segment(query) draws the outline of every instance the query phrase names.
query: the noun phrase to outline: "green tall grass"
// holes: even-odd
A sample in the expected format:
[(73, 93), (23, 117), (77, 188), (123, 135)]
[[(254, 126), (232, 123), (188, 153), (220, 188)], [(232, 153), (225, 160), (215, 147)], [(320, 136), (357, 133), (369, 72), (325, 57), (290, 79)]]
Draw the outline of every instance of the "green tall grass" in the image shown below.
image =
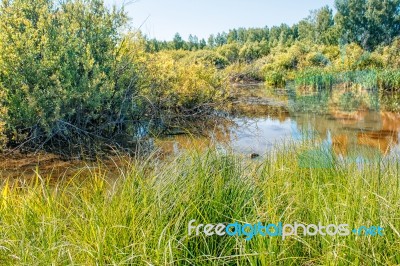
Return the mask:
[(296, 75), (295, 79), (295, 83), (297, 86), (304, 87), (308, 87), (314, 89), (322, 90), (323, 89), (332, 89), (332, 88), (334, 81), (334, 74), (327, 71), (323, 69), (317, 68), (310, 68), (303, 71), (298, 72)]
[(378, 75), (378, 81), (379, 87), (385, 91), (396, 91), (396, 92), (400, 91), (400, 70), (396, 69), (386, 69), (381, 71), (380, 71)]
[(366, 89), (375, 89), (378, 85), (378, 76), (377, 72), (373, 70), (351, 71), (347, 71), (339, 72), (317, 68), (309, 68), (311, 69), (306, 69), (297, 73), (295, 78), (295, 82), (297, 86), (305, 87), (309, 87), (313, 89), (324, 90), (328, 89), (332, 89), (334, 84), (343, 85), (350, 85), (357, 84), (361, 86)]
[(398, 92), (400, 89), (400, 71), (396, 69), (375, 69), (352, 71), (344, 71), (340, 72), (318, 68), (310, 68), (297, 72), (295, 76), (295, 83), (297, 86), (321, 90), (332, 89), (334, 84), (350, 85), (357, 84), (366, 89), (372, 89), (379, 88), (384, 91), (393, 91)]
[[(362, 168), (354, 163), (339, 163), (330, 168), (300, 168), (298, 157), (309, 149), (305, 145), (298, 147), (284, 147), (258, 161), (251, 161), (238, 156), (215, 151), (185, 153), (171, 162), (158, 163), (152, 160), (131, 163), (126, 171), (122, 169), (117, 179), (106, 175), (104, 169), (93, 170), (86, 178), (79, 173), (72, 179), (59, 181), (54, 184), (38, 175), (30, 182), (18, 182), (4, 181), (1, 187), (0, 210), (0, 264), (5, 265), (270, 265), (390, 265), (400, 264), (400, 201), (399, 162), (394, 160), (372, 162)], [(365, 225), (382, 225), (385, 229), (385, 237), (360, 236), (322, 236), (290, 237), (284, 241), (278, 237), (256, 237), (248, 242), (242, 237), (188, 236), (187, 229), (188, 221), (196, 219), (197, 223), (242, 222), (294, 222), (331, 224), (348, 223), (351, 227)]]

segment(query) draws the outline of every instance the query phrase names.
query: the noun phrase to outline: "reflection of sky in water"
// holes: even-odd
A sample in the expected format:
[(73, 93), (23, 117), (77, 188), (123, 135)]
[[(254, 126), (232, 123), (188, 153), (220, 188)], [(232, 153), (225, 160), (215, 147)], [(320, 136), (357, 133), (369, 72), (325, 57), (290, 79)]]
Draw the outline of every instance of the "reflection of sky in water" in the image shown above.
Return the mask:
[[(230, 146), (238, 152), (263, 154), (279, 143), (296, 142), (307, 139), (320, 139), (320, 148), (326, 150), (332, 150), (340, 157), (357, 161), (367, 158), (378, 158), (384, 155), (400, 155), (399, 133), (400, 129), (400, 115), (395, 113), (381, 111), (374, 107), (374, 102), (379, 103), (379, 96), (377, 91), (370, 91), (359, 88), (346, 89), (339, 87), (330, 92), (315, 92), (307, 94), (288, 88), (286, 97), (289, 112), (282, 116), (267, 112), (266, 118), (261, 116), (265, 112), (262, 107), (257, 118), (249, 117), (245, 119), (233, 119), (237, 124), (230, 129)], [(276, 92), (268, 93), (267, 89), (261, 87), (241, 91), (259, 99), (269, 99), (274, 103), (275, 96), (279, 103), (283, 101), (281, 95), (277, 97)]]
[(235, 121), (238, 126), (231, 128), (231, 136), (232, 136), (230, 145), (234, 150), (245, 153), (254, 153), (263, 154), (277, 144), (282, 142), (301, 139), (301, 134), (297, 127), (297, 123), (289, 119), (288, 119), (283, 122), (273, 119), (268, 118), (264, 119), (236, 119)]
[[(314, 134), (318, 135), (311, 124), (304, 125), (300, 127), (296, 121), (292, 118), (289, 118), (284, 121), (270, 118), (263, 118), (251, 119), (248, 118), (244, 119), (235, 119), (236, 126), (231, 127), (229, 134), (231, 136), (229, 146), (235, 151), (246, 154), (251, 153), (264, 154), (278, 144), (292, 142), (297, 142), (306, 139), (312, 139)], [(352, 151), (352, 154), (345, 155), (345, 157), (352, 157), (347, 159), (353, 160), (359, 162), (365, 159), (363, 155), (366, 151), (369, 153), (368, 149), (373, 152), (378, 152), (378, 148), (372, 148), (365, 145), (357, 145), (356, 149)], [(332, 133), (329, 129), (325, 138), (321, 140), (321, 149), (327, 150), (333, 147)], [(387, 155), (391, 156), (400, 154), (400, 144), (393, 143)], [(342, 154), (338, 154), (340, 158), (343, 158)], [(400, 140), (400, 133), (397, 133), (398, 135)]]
[[(400, 155), (400, 143), (397, 144), (392, 146), (391, 151), (390, 149), (389, 155)], [(400, 131), (398, 134), (398, 138), (400, 139)]]
[[(239, 116), (232, 119), (233, 125), (229, 123), (222, 123), (209, 133), (210, 138), (200, 138), (200, 143), (215, 144), (223, 149), (228, 147), (237, 152), (247, 154), (256, 153), (262, 155), (269, 151), (277, 145), (285, 143), (295, 143), (304, 140), (319, 140), (320, 149), (334, 151), (340, 159), (358, 162), (368, 158), (372, 160), (378, 159), (385, 155), (400, 155), (400, 114), (392, 112), (379, 111), (376, 107), (376, 103), (380, 104), (377, 92), (355, 89), (350, 93), (345, 89), (340, 88), (332, 90), (332, 93), (322, 92), (310, 94), (299, 91), (287, 90), (271, 91), (262, 86), (254, 87), (240, 87), (238, 91), (241, 98), (240, 104), (236, 106)], [(174, 152), (189, 145), (182, 144), (182, 138), (174, 138), (181, 145), (173, 145)]]

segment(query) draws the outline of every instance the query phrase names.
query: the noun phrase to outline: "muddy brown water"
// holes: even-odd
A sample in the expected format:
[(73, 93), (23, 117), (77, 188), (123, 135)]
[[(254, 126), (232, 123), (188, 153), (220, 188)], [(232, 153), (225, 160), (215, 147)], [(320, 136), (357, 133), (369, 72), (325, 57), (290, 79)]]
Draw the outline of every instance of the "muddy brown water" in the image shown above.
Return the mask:
[[(233, 101), (226, 109), (230, 115), (224, 119), (209, 124), (202, 134), (177, 134), (167, 137), (149, 139), (149, 145), (161, 155), (157, 158), (166, 158), (174, 156), (185, 150), (196, 149), (202, 150), (211, 147), (217, 147), (231, 150), (249, 157), (255, 154), (262, 156), (278, 144), (286, 142), (295, 142), (317, 137), (320, 141), (320, 145), (329, 148), (340, 157), (363, 158), (372, 154), (383, 156), (400, 155), (400, 113), (388, 111), (378, 92), (366, 90), (360, 87), (346, 88), (338, 87), (330, 91), (312, 91), (290, 87), (279, 89), (266, 88), (263, 84), (252, 84), (250, 85), (236, 85), (232, 87)], [(39, 171), (42, 175), (63, 176), (72, 175), (84, 167), (89, 171), (99, 166), (99, 163), (89, 163), (77, 160), (73, 161), (66, 161), (55, 155), (43, 153), (37, 154), (14, 154), (10, 156), (0, 156), (0, 177), (31, 177)], [(125, 164), (123, 160), (119, 157), (101, 163), (113, 175), (118, 175), (117, 166)], [(182, 128), (179, 132), (190, 132)]]
[(178, 153), (182, 150), (213, 145), (227, 147), (235, 152), (247, 155), (256, 154), (263, 155), (279, 144), (283, 143), (300, 141), (311, 138), (316, 138), (320, 140), (320, 145), (331, 149), (339, 156), (357, 158), (376, 155), (383, 156), (400, 155), (400, 113), (388, 111), (377, 91), (366, 90), (359, 87), (348, 88), (336, 87), (331, 91), (310, 91), (289, 87), (282, 89), (276, 89), (266, 88), (262, 83), (252, 85), (240, 85), (233, 88), (236, 98), (229, 108), (231, 114), (233, 114), (227, 123), (220, 123), (210, 130), (207, 135), (200, 138), (189, 137), (184, 135), (171, 137), (158, 140), (158, 146), (171, 153)]

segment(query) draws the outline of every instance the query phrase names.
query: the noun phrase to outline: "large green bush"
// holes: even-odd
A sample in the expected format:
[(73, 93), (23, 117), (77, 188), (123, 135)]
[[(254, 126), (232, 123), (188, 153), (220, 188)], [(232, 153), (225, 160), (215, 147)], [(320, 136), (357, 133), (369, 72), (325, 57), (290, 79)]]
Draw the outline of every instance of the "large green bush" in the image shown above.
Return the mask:
[(269, 53), (269, 48), (268, 44), (264, 41), (260, 42), (249, 42), (243, 45), (239, 52), (239, 57), (241, 61), (249, 63), (266, 55)]
[(3, 104), (7, 107), (6, 128), (8, 133), (13, 135), (15, 143), (30, 139), (32, 143), (47, 143), (56, 139), (61, 140), (64, 144), (81, 135), (88, 137), (112, 138), (119, 129), (119, 125), (126, 117), (131, 117), (130, 108), (123, 108), (123, 104), (131, 106), (130, 99), (134, 93), (132, 83), (121, 84), (121, 66), (119, 65), (118, 44), (121, 38), (119, 31), (126, 21), (124, 10), (107, 9), (102, 0), (67, 0), (58, 4), (50, 0), (21, 0), (5, 1), (0, 4), (0, 51), (0, 92), (6, 95)]
[(306, 57), (307, 66), (312, 67), (323, 67), (327, 66), (330, 62), (328, 58), (323, 54), (319, 52), (311, 52), (313, 53), (309, 53)]
[(239, 59), (239, 54), (241, 47), (241, 45), (235, 42), (236, 43), (232, 43), (224, 45), (220, 47), (218, 47), (217, 52), (228, 60), (230, 63), (234, 63), (238, 61)]
[(189, 114), (200, 111), (200, 109), (206, 110), (200, 106), (222, 101), (226, 95), (225, 91), (226, 83), (223, 75), (217, 69), (213, 60), (209, 60), (215, 57), (204, 57), (196, 55), (196, 61), (187, 60), (192, 57), (176, 60), (174, 57), (174, 52), (162, 52), (155, 54), (148, 54), (141, 58), (142, 61), (138, 84), (143, 95), (151, 102), (155, 109), (163, 111), (160, 115), (164, 117), (169, 114), (176, 115), (183, 113)]

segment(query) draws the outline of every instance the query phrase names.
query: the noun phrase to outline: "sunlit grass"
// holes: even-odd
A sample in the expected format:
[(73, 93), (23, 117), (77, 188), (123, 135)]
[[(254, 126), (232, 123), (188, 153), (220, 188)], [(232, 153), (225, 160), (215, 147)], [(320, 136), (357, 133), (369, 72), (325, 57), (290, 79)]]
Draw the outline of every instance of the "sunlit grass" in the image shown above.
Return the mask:
[[(306, 145), (297, 146), (283, 146), (276, 152), (268, 154), (262, 159), (253, 161), (237, 155), (215, 151), (185, 153), (170, 162), (158, 162), (151, 160), (131, 163), (117, 178), (108, 176), (101, 168), (94, 170), (84, 179), (79, 173), (73, 178), (50, 184), (50, 180), (39, 175), (29, 183), (4, 181), (1, 187), (0, 210), (0, 264), (5, 265), (125, 265), (129, 264), (146, 265), (307, 265), (392, 265), (400, 263), (400, 203), (399, 162), (395, 160), (378, 160), (362, 167), (352, 162), (337, 164), (333, 167), (300, 168), (298, 157), (310, 148)], [(385, 228), (385, 237), (337, 236), (291, 237), (284, 241), (280, 238), (256, 237), (248, 242), (243, 237), (187, 236), (187, 223), (195, 218), (199, 223), (242, 222), (267, 222), (333, 224), (347, 223), (351, 226), (380, 225)]]
[(319, 68), (311, 68), (296, 72), (295, 76), (295, 81), (296, 85), (304, 88), (308, 88), (322, 90), (332, 89), (334, 84), (341, 84), (344, 86), (348, 86), (356, 84), (359, 85), (365, 89), (373, 89), (378, 88), (384, 91), (398, 91), (400, 88), (400, 71), (395, 69), (376, 69), (352, 71), (338, 71)]

